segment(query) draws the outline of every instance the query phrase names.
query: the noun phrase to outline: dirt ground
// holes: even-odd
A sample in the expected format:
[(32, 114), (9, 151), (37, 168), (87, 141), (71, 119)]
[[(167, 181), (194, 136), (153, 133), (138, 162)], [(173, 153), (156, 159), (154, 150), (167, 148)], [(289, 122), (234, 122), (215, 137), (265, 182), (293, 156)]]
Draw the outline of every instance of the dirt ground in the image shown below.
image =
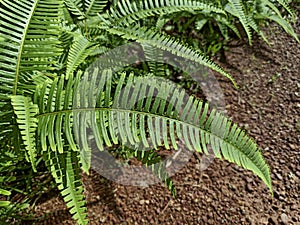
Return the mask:
[[(270, 25), (265, 32), (269, 38), (271, 46), (259, 41), (250, 46), (244, 45), (233, 47), (226, 53), (227, 63), (222, 64), (234, 77), (241, 89), (236, 90), (228, 80), (217, 75), (225, 96), (227, 113), (234, 121), (239, 123), (255, 139), (262, 150), (263, 154), (271, 169), (274, 193), (273, 199), (263, 182), (251, 173), (227, 162), (215, 159), (211, 165), (204, 171), (200, 171), (197, 166), (199, 162), (198, 158), (193, 156), (187, 165), (173, 177), (178, 194), (175, 200), (164, 185), (156, 185), (145, 188), (120, 185), (106, 180), (93, 171), (90, 177), (84, 176), (84, 182), (88, 204), (88, 216), (92, 225), (106, 224), (219, 224), (300, 224), (300, 76), (300, 45), (276, 26)], [(44, 216), (41, 220), (34, 224), (74, 224), (59, 194), (54, 194), (36, 206), (36, 216)], [(300, 34), (300, 24), (296, 24), (296, 32)]]

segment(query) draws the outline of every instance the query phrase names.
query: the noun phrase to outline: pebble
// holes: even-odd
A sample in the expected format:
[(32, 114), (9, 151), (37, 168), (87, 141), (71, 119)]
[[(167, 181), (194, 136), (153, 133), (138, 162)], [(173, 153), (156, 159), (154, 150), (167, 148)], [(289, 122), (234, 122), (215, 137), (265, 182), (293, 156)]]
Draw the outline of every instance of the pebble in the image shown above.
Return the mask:
[(280, 217), (282, 221), (283, 224), (288, 224), (288, 221), (289, 219), (287, 215), (288, 214), (282, 213)]
[(252, 192), (253, 190), (253, 188), (251, 184), (249, 182), (248, 184), (247, 182), (246, 189), (248, 192)]
[(299, 208), (299, 206), (298, 206), (295, 204), (291, 206), (291, 210), (298, 210)]
[(281, 180), (284, 178), (278, 173), (277, 173), (275, 174), (278, 179)]
[(292, 150), (296, 150), (296, 146), (295, 145), (290, 143), (289, 146)]

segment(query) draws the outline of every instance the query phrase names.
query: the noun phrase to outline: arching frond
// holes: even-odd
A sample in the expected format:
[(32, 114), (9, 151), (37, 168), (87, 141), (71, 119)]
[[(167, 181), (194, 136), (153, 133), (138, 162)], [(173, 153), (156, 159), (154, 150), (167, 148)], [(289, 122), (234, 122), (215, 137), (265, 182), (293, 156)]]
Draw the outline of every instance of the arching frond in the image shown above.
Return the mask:
[(218, 72), (229, 79), (237, 88), (235, 81), (230, 75), (219, 66), (210, 60), (201, 52), (185, 45), (173, 38), (167, 35), (159, 33), (151, 29), (143, 27), (136, 26), (132, 28), (123, 28), (119, 27), (109, 29), (108, 31), (114, 34), (119, 35), (126, 39), (134, 40), (142, 44), (149, 45), (166, 51), (190, 61), (206, 66)]
[[(64, 140), (73, 146), (75, 138), (77, 146), (83, 152), (87, 151), (88, 155), (91, 150), (91, 143), (100, 150), (113, 144), (133, 145), (140, 143), (147, 147), (157, 148), (159, 146), (163, 146), (168, 149), (172, 146), (177, 149), (176, 139), (183, 140), (187, 149), (207, 153), (207, 145), (210, 144), (216, 157), (225, 159), (252, 171), (262, 179), (271, 191), (271, 182), (269, 169), (254, 141), (246, 135), (243, 131), (221, 114), (213, 110), (208, 114), (209, 105), (191, 97), (184, 103), (185, 92), (179, 89), (173, 84), (154, 77), (129, 77), (127, 82), (124, 74), (116, 81), (117, 85), (113, 87), (112, 74), (109, 70), (98, 74), (98, 68), (92, 74), (86, 73), (80, 82), (72, 82), (77, 85), (74, 94), (74, 105), (59, 104), (57, 100), (62, 90), (58, 91), (55, 99), (51, 94), (51, 90), (59, 90), (59, 81), (52, 84), (47, 98), (41, 97), (39, 108), (49, 109), (38, 115), (39, 123), (46, 124), (41, 126), (40, 133), (41, 142), (48, 142), (51, 149), (55, 151), (56, 147), (51, 144), (57, 133), (69, 133)], [(85, 170), (89, 169), (89, 158), (81, 160), (86, 160)], [(114, 96), (110, 95), (112, 88), (116, 90)], [(63, 106), (59, 108), (50, 107), (54, 104)], [(43, 101), (48, 98), (50, 101)]]
[[(297, 17), (294, 11), (290, 8), (289, 3), (289, 1), (285, 0), (275, 0), (280, 4), (281, 4), (288, 13), (292, 16), (293, 20), (296, 20)], [(263, 2), (267, 1), (268, 0), (263, 0)]]
[(32, 103), (31, 99), (27, 97), (14, 95), (16, 96), (11, 96), (11, 105), (12, 103), (14, 110), (14, 112), (17, 116), (17, 121), (18, 125), (24, 144), (27, 151), (26, 157), (27, 161), (31, 163), (33, 170), (36, 171), (35, 164), (36, 164), (36, 160), (35, 158), (37, 153), (36, 152), (36, 134), (35, 134), (37, 127), (37, 120), (35, 116), (38, 114), (38, 106)]
[(89, 17), (99, 15), (97, 14), (102, 13), (108, 2), (107, 0), (85, 0), (84, 3), (86, 9), (85, 14)]
[(138, 21), (138, 20), (157, 15), (161, 16), (164, 15), (168, 15), (172, 13), (186, 11), (196, 11), (203, 10), (207, 12), (226, 13), (220, 8), (215, 6), (214, 4), (202, 1), (184, 0), (148, 1), (150, 0), (134, 1), (125, 0), (123, 1), (118, 1), (117, 5), (109, 9), (106, 14), (101, 15), (107, 26), (122, 25), (128, 25)]
[(274, 15), (269, 15), (267, 18), (274, 21), (280, 25), (285, 31), (293, 37), (294, 37), (297, 42), (300, 43), (300, 41), (297, 34), (295, 32), (293, 28), (290, 23), (289, 23), (284, 19), (281, 17)]
[(69, 75), (74, 72), (77, 68), (94, 50), (96, 46), (95, 44), (86, 39), (83, 35), (79, 34), (77, 34), (74, 39), (71, 47), (69, 51), (67, 60), (66, 77), (68, 80)]
[[(262, 7), (262, 12), (259, 13), (260, 16), (266, 19), (275, 21), (278, 24), (289, 34), (293, 37), (300, 43), (299, 39), (293, 28), (289, 22), (285, 19), (282, 16), (280, 11), (277, 6), (273, 3), (267, 0), (263, 0), (261, 3)], [(276, 2), (280, 3), (280, 4), (286, 9), (293, 18), (295, 18), (295, 14), (294, 13), (289, 7), (287, 2), (283, 0), (281, 0)], [(258, 33), (263, 37), (266, 42), (267, 42), (265, 37), (261, 35), (262, 33), (259, 29), (257, 25), (255, 26), (252, 25), (256, 22), (249, 20), (249, 25)]]
[(77, 17), (78, 20), (81, 20), (86, 19), (90, 17), (96, 16), (98, 13), (102, 13), (103, 10), (106, 5), (107, 5), (108, 1), (104, 0), (64, 0), (65, 3), (72, 14)]
[(45, 162), (49, 169), (57, 184), (62, 196), (68, 207), (72, 216), (77, 222), (78, 225), (84, 225), (88, 224), (86, 209), (86, 204), (83, 193), (83, 186), (80, 179), (80, 172), (78, 157), (77, 153), (70, 151), (66, 150), (66, 153), (62, 154), (55, 152), (48, 151), (45, 155)]
[(75, 16), (76, 16), (78, 20), (82, 20), (85, 19), (85, 15), (84, 10), (83, 8), (84, 4), (82, 0), (64, 0), (65, 3), (70, 12)]
[(225, 10), (234, 16), (236, 16), (239, 20), (243, 26), (244, 29), (247, 35), (249, 42), (250, 46), (252, 42), (252, 33), (250, 28), (249, 25), (246, 13), (241, 0), (228, 0), (228, 4), (225, 6)]
[(1, 20), (0, 27), (0, 63), (1, 67), (0, 71), (1, 75), (0, 80), (0, 93), (15, 94), (21, 89), (18, 89), (18, 83), (24, 71), (39, 71), (52, 70), (56, 68), (57, 58), (61, 53), (61, 49), (58, 47), (59, 43), (58, 38), (60, 31), (59, 25), (62, 14), (62, 0), (45, 0), (41, 1), (37, 0), (22, 0), (18, 1), (4, 0), (0, 2), (0, 16)]

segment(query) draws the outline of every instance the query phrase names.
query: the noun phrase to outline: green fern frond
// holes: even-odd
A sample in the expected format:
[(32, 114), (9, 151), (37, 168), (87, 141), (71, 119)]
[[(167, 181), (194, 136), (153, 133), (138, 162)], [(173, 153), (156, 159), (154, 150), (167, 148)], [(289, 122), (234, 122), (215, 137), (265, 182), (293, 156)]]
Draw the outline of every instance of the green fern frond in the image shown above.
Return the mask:
[(0, 24), (0, 63), (1, 67), (0, 71), (1, 75), (0, 79), (1, 83), (0, 91), (4, 93), (17, 94), (18, 90), (18, 83), (23, 71), (37, 71), (52, 70), (56, 68), (57, 58), (61, 53), (61, 49), (57, 46), (61, 43), (57, 40), (60, 33), (59, 25), (62, 14), (62, 0), (45, 0), (41, 1), (37, 0), (22, 0), (18, 1), (4, 0), (0, 2), (0, 17), (2, 20)]
[(241, 35), (237, 27), (225, 18), (223, 17), (216, 17), (216, 19), (219, 23), (223, 24), (229, 28), (236, 34), (238, 38), (241, 38)]
[(281, 5), (282, 5), (285, 10), (291, 15), (293, 20), (295, 21), (297, 17), (294, 11), (290, 8), (289, 3), (287, 0), (275, 0)]
[(66, 75), (66, 79), (68, 79), (71, 73), (73, 73), (77, 68), (94, 50), (96, 46), (95, 44), (86, 39), (83, 35), (79, 34), (77, 34), (74, 39), (68, 55), (67, 62)]
[[(34, 97), (35, 103), (39, 105), (40, 113), (38, 117), (38, 122), (39, 126), (38, 129), (38, 133), (41, 138), (41, 147), (44, 152), (49, 148), (53, 151), (58, 151), (59, 153), (63, 153), (64, 145), (64, 140), (62, 136), (63, 132), (68, 140), (69, 147), (74, 151), (78, 151), (77, 145), (76, 145), (70, 129), (73, 125), (73, 118), (70, 113), (65, 116), (65, 118), (63, 114), (58, 115), (52, 112), (63, 110), (70, 110), (72, 107), (74, 93), (74, 89), (78, 84), (80, 78), (80, 74), (74, 80), (72, 73), (65, 88), (64, 85), (64, 75), (61, 79), (55, 78), (52, 83), (45, 83), (42, 88), (37, 86), (37, 89), (41, 88), (41, 90), (36, 92)], [(49, 117), (40, 117), (45, 113), (49, 113)], [(57, 128), (56, 132), (52, 132), (54, 128)]]
[(169, 15), (172, 13), (186, 11), (197, 11), (202, 10), (210, 12), (221, 13), (225, 14), (225, 12), (220, 8), (210, 3), (201, 1), (183, 0), (179, 0), (153, 1), (149, 0), (139, 1), (133, 1), (126, 0), (122, 1), (118, 1), (117, 5), (109, 9), (106, 14), (101, 15), (107, 26), (122, 25), (128, 25), (138, 21), (138, 20), (153, 16), (159, 15), (160, 16), (165, 15)]
[(82, 20), (85, 19), (85, 14), (83, 10), (83, 8), (84, 4), (82, 0), (64, 0), (64, 2), (69, 10), (73, 15), (77, 17), (78, 20)]
[(164, 61), (163, 57), (164, 57), (163, 51), (156, 48), (157, 47), (149, 46), (145, 44), (144, 46), (143, 44), (143, 48), (145, 55), (145, 57), (147, 61), (147, 64), (150, 70), (150, 72), (156, 76), (163, 76), (166, 74), (167, 68), (165, 64), (163, 63)]
[(274, 21), (280, 25), (285, 31), (293, 37), (294, 37), (297, 42), (300, 43), (300, 41), (297, 34), (295, 32), (293, 28), (290, 23), (289, 23), (284, 19), (281, 17), (274, 15), (269, 15), (267, 18)]
[(107, 0), (84, 0), (85, 10), (86, 8), (85, 13), (87, 17), (90, 17), (98, 15), (98, 14), (103, 12), (103, 10), (106, 6), (108, 2)]
[(26, 153), (26, 158), (28, 162), (30, 162), (34, 171), (36, 171), (36, 165), (35, 167), (36, 161), (36, 134), (35, 134), (37, 127), (37, 122), (38, 122), (35, 116), (38, 114), (38, 106), (35, 104), (33, 104), (30, 98), (22, 96), (18, 96), (14, 95), (16, 96), (11, 96), (11, 104), (13, 105), (14, 111), (17, 116), (17, 120), (18, 126), (20, 130), (21, 135), (24, 142), (25, 147), (26, 151), (27, 149), (28, 157)]
[(238, 18), (242, 25), (247, 35), (249, 42), (250, 46), (252, 43), (252, 34), (247, 17), (244, 7), (244, 5), (242, 1), (240, 0), (228, 0), (228, 4), (225, 6), (225, 10), (229, 13)]
[(95, 16), (99, 13), (102, 13), (103, 10), (106, 6), (108, 2), (109, 1), (103, 0), (64, 0), (65, 3), (67, 7), (72, 14), (77, 17), (78, 20), (82, 20)]
[(7, 148), (7, 146), (9, 146), (15, 150), (17, 152), (23, 151), (21, 149), (21, 144), (22, 142), (18, 128), (17, 123), (15, 119), (15, 115), (12, 107), (10, 98), (7, 99), (7, 100), (0, 103), (1, 107), (0, 108), (0, 148), (3, 149)]
[(49, 151), (46, 155), (47, 156), (46, 163), (51, 172), (51, 173), (55, 180), (66, 204), (69, 210), (72, 215), (73, 219), (77, 221), (78, 225), (84, 225), (88, 224), (86, 209), (86, 202), (84, 199), (83, 190), (83, 186), (80, 179), (80, 171), (78, 157), (77, 153), (67, 150), (65, 154), (61, 154), (54, 152)]
[[(262, 10), (263, 10), (259, 15), (264, 18), (267, 19), (272, 20), (278, 24), (299, 43), (300, 43), (300, 41), (298, 37), (290, 23), (285, 19), (282, 16), (277, 6), (275, 5), (271, 2), (267, 0), (263, 0), (261, 4), (262, 4)], [(287, 2), (283, 0), (280, 0), (276, 2), (278, 2), (288, 11), (293, 18), (296, 18), (296, 16), (293, 12), (289, 7)], [(252, 28), (254, 29), (253, 25)]]
[[(188, 149), (208, 153), (207, 144), (211, 146), (216, 157), (225, 159), (252, 171), (261, 178), (268, 187), (272, 189), (269, 169), (254, 141), (224, 116), (213, 110), (208, 114), (209, 106), (190, 96), (187, 102), (183, 102), (185, 92), (177, 88), (174, 84), (152, 77), (129, 77), (126, 84), (124, 73), (119, 79), (116, 87), (112, 87), (112, 72), (106, 71), (99, 75), (96, 68), (93, 74), (86, 73), (78, 84), (73, 107), (65, 107), (61, 109), (54, 109), (39, 115), (39, 121), (46, 125), (41, 129), (48, 131), (48, 135), (41, 135), (41, 142), (51, 142), (50, 137), (54, 137), (56, 133), (62, 133), (64, 128), (70, 130), (65, 132), (72, 132), (71, 127), (82, 151), (90, 151), (91, 140), (89, 134), (93, 134), (92, 141), (99, 150), (103, 150), (105, 146), (110, 146), (117, 143), (134, 145), (141, 142), (146, 148), (150, 146), (155, 149), (159, 146), (163, 146), (168, 149), (172, 146), (177, 149), (176, 139), (182, 139)], [(68, 123), (66, 127), (56, 122), (58, 118), (67, 118), (74, 117), (75, 124)], [(70, 143), (74, 142), (73, 136), (68, 136), (65, 140)], [(112, 88), (116, 89), (115, 96), (110, 95)], [(90, 166), (88, 158), (85, 170)], [(57, 85), (61, 82), (55, 82), (50, 89)], [(53, 100), (47, 104), (53, 105)]]
[(269, 41), (268, 40), (257, 24), (254, 19), (253, 19), (251, 15), (247, 15), (247, 18), (249, 26), (262, 37), (263, 40), (268, 44), (269, 44)]
[(206, 66), (228, 78), (234, 85), (236, 88), (237, 86), (233, 78), (225, 71), (219, 66), (210, 60), (201, 52), (191, 47), (186, 46), (172, 37), (144, 27), (135, 26), (131, 28), (117, 28), (117, 27), (109, 29), (108, 31), (114, 34), (121, 36), (125, 39), (129, 39), (134, 40), (144, 45), (149, 45), (157, 48), (163, 50), (165, 50), (175, 55), (199, 64)]

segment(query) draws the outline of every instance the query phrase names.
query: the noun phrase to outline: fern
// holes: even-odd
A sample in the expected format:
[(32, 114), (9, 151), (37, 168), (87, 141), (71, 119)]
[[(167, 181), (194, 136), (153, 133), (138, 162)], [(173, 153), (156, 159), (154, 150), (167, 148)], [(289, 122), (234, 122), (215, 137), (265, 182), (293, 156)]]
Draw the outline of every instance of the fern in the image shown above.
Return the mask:
[(241, 0), (228, 0), (228, 4), (226, 5), (225, 10), (231, 14), (239, 18), (239, 20), (243, 26), (247, 35), (249, 42), (250, 46), (252, 42), (252, 32), (251, 32), (247, 17), (245, 13), (245, 8), (244, 10), (243, 4)]
[[(152, 149), (148, 152), (132, 150), (132, 155), (146, 165), (165, 183), (175, 196), (175, 188), (165, 169), (163, 164), (157, 163), (161, 158), (157, 152), (160, 147), (178, 150), (177, 141), (182, 139), (187, 149), (207, 154), (207, 145), (211, 145), (213, 152), (218, 158), (227, 160), (252, 171), (272, 190), (269, 168), (254, 141), (226, 117), (214, 110), (210, 111), (208, 105), (191, 96), (185, 101), (186, 92), (171, 83), (156, 77), (166, 73), (164, 51), (190, 62), (193, 70), (205, 65), (226, 77), (236, 86), (232, 77), (195, 47), (190, 46), (162, 32), (166, 23), (180, 19), (183, 15), (194, 16), (186, 24), (191, 24), (198, 20), (199, 30), (204, 29), (204, 24), (212, 24), (216, 22), (223, 35), (230, 38), (229, 29), (241, 37), (237, 22), (241, 23), (251, 44), (253, 31), (258, 33), (267, 41), (260, 29), (259, 19), (274, 20), (299, 42), (297, 35), (290, 24), (281, 14), (279, 4), (293, 17), (295, 16), (285, 0), (270, 1), (266, 0), (245, 2), (240, 0), (217, 1), (213, 4), (206, 1), (180, 0), (153, 1), (143, 0), (136, 1), (76, 0), (1, 0), (0, 7), (0, 147), (6, 153), (0, 155), (0, 173), (4, 167), (12, 173), (3, 163), (5, 154), (12, 154), (21, 165), (25, 159), (30, 162), (33, 170), (39, 170), (39, 163), (42, 159), (51, 173), (74, 219), (80, 224), (88, 224), (82, 184), (80, 180), (81, 169), (88, 174), (91, 164), (92, 150), (103, 150), (108, 147), (140, 145)], [(110, 48), (125, 44), (133, 40), (138, 42), (145, 51), (146, 60), (152, 61), (156, 56), (160, 62), (148, 62), (149, 69), (155, 76), (142, 72), (128, 63), (109, 56), (119, 54), (118, 49), (109, 53)], [(1, 213), (12, 209), (12, 205), (8, 206), (9, 202), (0, 200)], [(125, 71), (140, 71), (136, 74), (112, 73), (126, 66)], [(0, 194), (8, 195), (11, 189), (0, 186)], [(13, 176), (1, 178), (2, 180), (17, 179)], [(98, 60), (99, 55), (107, 56)], [(105, 62), (104, 58), (111, 58)]]
[(229, 79), (233, 83), (236, 88), (237, 86), (233, 78), (225, 71), (217, 65), (208, 59), (202, 52), (198, 51), (193, 48), (185, 46), (175, 39), (157, 32), (151, 29), (144, 27), (136, 26), (132, 28), (124, 28), (122, 27), (109, 29), (108, 31), (114, 34), (121, 36), (126, 39), (130, 39), (135, 40), (143, 45), (143, 44), (152, 46), (162, 50), (165, 50), (175, 55), (191, 61), (208, 67), (218, 72)]
[(84, 5), (82, 1), (68, 0), (64, 0), (65, 3), (67, 7), (72, 14), (77, 17), (78, 20), (83, 20), (85, 17), (85, 12), (84, 14), (82, 7), (83, 9), (83, 5)]
[(186, 11), (195, 11), (204, 10), (210, 12), (221, 13), (225, 13), (222, 9), (217, 7), (212, 4), (199, 1), (193, 1), (189, 0), (187, 1), (181, 0), (177, 1), (173, 0), (161, 1), (132, 1), (127, 0), (123, 1), (118, 1), (117, 6), (109, 9), (106, 14), (102, 14), (102, 17), (107, 25), (111, 26), (118, 25), (125, 25), (127, 26), (141, 19), (157, 15), (163, 16), (164, 15), (169, 15), (172, 13)]
[(96, 46), (96, 45), (91, 42), (85, 38), (85, 37), (80, 34), (78, 34), (75, 38), (69, 52), (67, 60), (66, 76), (67, 80), (71, 73), (72, 73), (76, 70), (79, 65), (83, 63), (86, 58), (93, 52)]
[(82, 20), (91, 17), (96, 16), (97, 14), (102, 12), (104, 8), (107, 4), (107, 1), (103, 0), (82, 0), (84, 1), (76, 0), (64, 0), (66, 5), (73, 15), (77, 17), (78, 20)]
[[(160, 145), (168, 149), (172, 146), (177, 149), (176, 139), (183, 139), (188, 149), (208, 153), (206, 145), (210, 143), (216, 157), (225, 159), (252, 171), (260, 177), (271, 190), (271, 183), (269, 169), (255, 143), (249, 137), (227, 118), (213, 110), (208, 117), (208, 106), (190, 96), (188, 103), (183, 104), (184, 91), (180, 91), (170, 84), (150, 77), (146, 78), (129, 77), (128, 84), (124, 83), (125, 77), (124, 73), (118, 82), (114, 97), (110, 95), (112, 74), (104, 71), (99, 81), (89, 74), (85, 74), (76, 91), (77, 95), (75, 102), (77, 103), (72, 110), (66, 108), (39, 115), (39, 120), (43, 122), (46, 127), (52, 127), (48, 134), (42, 142), (50, 141), (55, 134), (63, 132), (62, 128), (72, 129), (75, 125), (70, 123), (65, 126), (61, 126), (59, 120), (73, 115), (77, 124), (75, 130), (80, 141), (83, 151), (90, 151), (89, 141), (86, 132), (90, 128), (95, 135), (94, 140), (99, 150), (104, 150), (104, 145), (109, 146), (120, 143), (134, 145), (141, 142), (145, 147), (151, 146), (156, 149)], [(80, 159), (86, 163), (84, 170), (88, 170), (90, 159)], [(100, 97), (94, 109), (93, 107), (95, 94)], [(54, 82), (51, 89), (55, 89), (58, 84)], [(88, 86), (92, 87), (90, 93), (86, 92)], [(68, 143), (73, 143), (73, 138), (67, 139)], [(152, 101), (154, 91), (157, 95)], [(97, 68), (93, 74), (97, 74)], [(129, 97), (130, 90), (132, 93)], [(163, 100), (160, 96), (164, 96)]]
[(36, 172), (36, 146), (35, 133), (37, 126), (37, 120), (35, 117), (38, 113), (38, 109), (37, 105), (33, 104), (30, 99), (23, 96), (13, 96), (11, 97), (13, 108), (14, 106), (14, 111), (17, 116), (17, 121), (23, 141), (24, 141), (25, 149), (26, 149), (28, 153), (28, 157), (26, 157), (27, 161), (31, 162), (32, 167), (35, 172)]
[(103, 0), (85, 0), (84, 4), (85, 4), (86, 11), (86, 15), (89, 17), (95, 16), (99, 13), (103, 12), (104, 9), (107, 4), (107, 1)]
[(54, 70), (57, 58), (61, 54), (61, 50), (58, 46), (60, 42), (58, 40), (60, 33), (59, 25), (62, 14), (62, 0), (46, 0), (42, 1), (34, 0), (27, 0), (17, 1), (3, 0), (1, 3), (0, 16), (3, 20), (0, 24), (1, 39), (0, 44), (0, 55), (1, 71), (2, 77), (7, 78), (1, 80), (2, 84), (0, 88), (0, 91), (6, 93), (10, 91), (11, 94), (17, 94), (18, 88), (18, 83), (22, 76), (22, 72), (27, 71), (33, 71)]
[(77, 153), (72, 151), (66, 151), (66, 153), (62, 154), (55, 152), (50, 151), (46, 153), (45, 158), (46, 163), (50, 170), (55, 180), (58, 185), (58, 189), (60, 190), (65, 202), (66, 202), (67, 206), (70, 210), (70, 212), (79, 225), (83, 225), (88, 224), (88, 220), (86, 218), (87, 214), (85, 205), (86, 205), (83, 194), (83, 188), (80, 179), (80, 170), (78, 167)]
[(293, 10), (289, 7), (289, 2), (285, 0), (277, 0), (278, 3), (283, 6), (286, 11), (291, 15), (294, 21), (295, 21), (297, 17)]

